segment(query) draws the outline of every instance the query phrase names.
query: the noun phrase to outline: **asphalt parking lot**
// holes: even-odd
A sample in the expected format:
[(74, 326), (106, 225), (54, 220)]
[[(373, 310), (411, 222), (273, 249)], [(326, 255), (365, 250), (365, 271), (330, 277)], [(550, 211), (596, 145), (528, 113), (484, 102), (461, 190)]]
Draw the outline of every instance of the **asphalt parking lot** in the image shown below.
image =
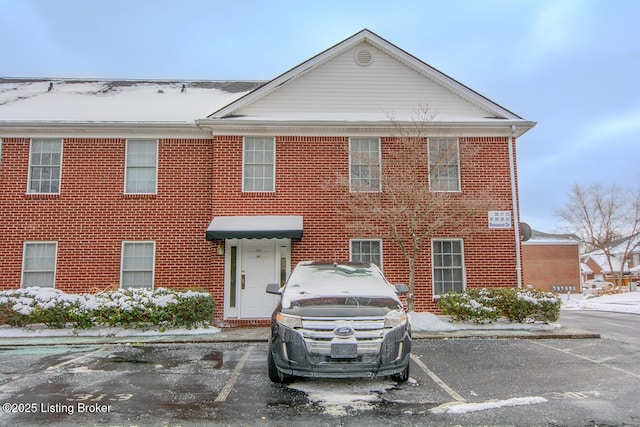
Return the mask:
[(269, 382), (266, 370), (266, 342), (83, 345), (7, 347), (0, 349), (0, 425), (37, 425), (184, 426), (207, 425), (240, 426), (267, 425), (331, 426), (390, 425), (640, 425), (640, 407), (637, 394), (640, 389), (640, 366), (637, 362), (638, 348), (630, 344), (602, 339), (546, 339), (542, 340), (486, 339), (434, 339), (414, 341), (410, 381), (399, 385), (386, 379), (344, 380), (300, 380), (288, 385), (276, 385)]

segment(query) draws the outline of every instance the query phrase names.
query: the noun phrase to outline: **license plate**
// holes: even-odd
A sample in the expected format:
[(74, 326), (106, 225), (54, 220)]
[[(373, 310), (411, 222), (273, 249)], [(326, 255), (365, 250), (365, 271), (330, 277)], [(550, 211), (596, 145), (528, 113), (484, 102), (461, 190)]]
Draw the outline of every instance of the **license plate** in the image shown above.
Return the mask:
[(357, 358), (357, 344), (353, 343), (346, 343), (342, 344), (331, 344), (331, 358)]

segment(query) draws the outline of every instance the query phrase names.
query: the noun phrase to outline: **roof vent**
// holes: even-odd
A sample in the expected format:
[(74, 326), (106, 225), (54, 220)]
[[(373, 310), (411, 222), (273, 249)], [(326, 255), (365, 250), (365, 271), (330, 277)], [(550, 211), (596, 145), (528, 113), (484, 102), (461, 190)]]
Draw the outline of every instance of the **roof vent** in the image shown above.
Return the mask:
[(362, 67), (366, 67), (370, 66), (373, 62), (373, 54), (368, 48), (363, 48), (356, 51), (354, 55), (354, 59), (357, 65)]

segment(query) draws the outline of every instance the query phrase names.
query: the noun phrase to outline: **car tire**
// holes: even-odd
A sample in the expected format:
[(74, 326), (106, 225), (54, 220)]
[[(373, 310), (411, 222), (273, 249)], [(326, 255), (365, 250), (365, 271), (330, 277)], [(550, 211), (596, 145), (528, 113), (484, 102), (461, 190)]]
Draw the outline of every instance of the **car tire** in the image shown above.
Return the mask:
[(285, 383), (289, 383), (293, 381), (294, 377), (281, 373), (276, 366), (273, 357), (271, 350), (268, 350), (268, 375), (270, 380), (275, 383), (281, 384)]
[(393, 381), (398, 382), (400, 383), (405, 382), (409, 379), (410, 371), (409, 364), (407, 364), (406, 368), (402, 371), (400, 373), (391, 375), (390, 378)]

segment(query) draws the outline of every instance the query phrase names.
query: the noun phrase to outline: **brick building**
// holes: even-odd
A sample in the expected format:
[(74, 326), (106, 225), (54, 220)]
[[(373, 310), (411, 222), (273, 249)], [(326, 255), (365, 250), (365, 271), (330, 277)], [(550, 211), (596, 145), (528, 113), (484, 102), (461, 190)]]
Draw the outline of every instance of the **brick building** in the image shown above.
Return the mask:
[(524, 283), (536, 289), (553, 292), (567, 292), (578, 293), (582, 292), (581, 283), (580, 242), (576, 235), (546, 233), (533, 230), (532, 237), (522, 244), (522, 253), (524, 273)]
[(337, 175), (349, 177), (351, 183), (371, 185), (370, 192), (385, 194), (374, 176), (399, 146), (391, 131), (398, 124), (411, 124), (420, 104), (436, 112), (432, 134), (424, 135), (424, 159), (435, 146), (452, 148), (455, 153), (446, 166), (446, 182), (429, 174), (434, 167), (425, 167), (431, 191), (447, 191), (464, 201), (489, 192), (496, 210), (481, 212), (467, 220), (472, 227), (443, 229), (422, 246), (416, 269), (415, 310), (434, 310), (439, 293), (471, 287), (522, 285), (515, 148), (516, 139), (535, 125), (500, 106), (369, 31), (365, 29), (268, 82), (51, 80), (35, 79), (0, 79), (0, 233), (0, 289), (24, 286), (53, 286), (67, 292), (84, 292), (116, 287), (195, 287), (211, 291), (217, 300), (217, 319), (228, 324), (264, 323), (275, 301), (263, 291), (267, 282), (283, 282), (294, 264), (305, 259), (369, 260), (380, 264), (391, 282), (404, 283), (408, 281), (408, 266), (395, 241), (381, 238), (380, 229), (354, 233), (339, 210), (338, 201), (349, 197), (349, 190), (328, 185)]

